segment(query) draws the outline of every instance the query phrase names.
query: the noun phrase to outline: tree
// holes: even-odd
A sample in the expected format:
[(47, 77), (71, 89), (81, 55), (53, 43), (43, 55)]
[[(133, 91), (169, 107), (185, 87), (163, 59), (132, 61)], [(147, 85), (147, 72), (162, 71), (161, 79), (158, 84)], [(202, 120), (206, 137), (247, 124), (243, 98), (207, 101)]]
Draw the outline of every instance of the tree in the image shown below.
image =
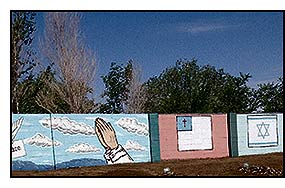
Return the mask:
[(20, 113), (19, 106), (19, 102), (24, 95), (26, 94), (27, 90), (21, 83), (33, 78), (32, 72), (36, 64), (34, 60), (34, 51), (30, 47), (33, 40), (33, 34), (36, 29), (35, 24), (35, 13), (31, 12), (12, 12), (11, 41), (12, 39), (11, 46), (11, 83), (12, 97), (11, 95), (12, 101), (12, 113)]
[[(89, 97), (94, 91), (94, 78), (96, 67), (95, 57), (89, 48), (84, 44), (82, 37), (83, 35), (80, 29), (80, 15), (76, 13), (65, 13), (53, 12), (47, 14), (45, 17), (45, 32), (44, 38), (41, 44), (43, 56), (50, 64), (54, 64), (53, 69), (55, 76), (53, 80), (45, 80), (45, 84), (48, 86), (48, 90), (41, 90), (37, 98), (37, 103), (42, 107), (52, 113), (58, 113), (57, 109), (65, 109), (66, 111), (60, 113), (90, 113), (94, 111), (95, 103), (93, 99), (89, 99)], [(63, 101), (67, 108), (56, 107), (58, 104), (58, 100)]]
[(258, 88), (256, 91), (256, 97), (258, 102), (258, 107), (262, 113), (263, 112), (266, 113), (279, 112), (283, 113), (283, 77), (282, 77), (278, 79), (276, 83), (274, 82), (272, 82), (264, 84), (260, 84), (259, 83)]
[(221, 89), (222, 93), (220, 97), (221, 103), (222, 101), (222, 106), (220, 106), (222, 112), (246, 113), (250, 113), (257, 107), (255, 107), (253, 102), (252, 101), (252, 88), (248, 87), (247, 83), (251, 77), (251, 75), (249, 74), (244, 74), (240, 73), (240, 76), (236, 77), (229, 74), (227, 74), (224, 84)]
[(45, 70), (40, 72), (37, 77), (36, 77), (32, 79), (28, 79), (23, 82), (19, 84), (19, 87), (24, 89), (28, 91), (23, 96), (19, 102), (19, 110), (21, 113), (40, 114), (47, 113), (51, 113), (49, 110), (44, 107), (39, 104), (42, 104), (37, 101), (40, 94), (45, 94), (41, 97), (43, 101), (47, 98), (52, 97), (56, 99), (55, 101), (56, 103), (54, 106), (54, 111), (57, 112), (62, 112), (69, 111), (65, 108), (69, 108), (68, 107), (65, 102), (61, 99), (59, 97), (56, 93), (52, 93), (52, 92), (48, 86), (46, 85), (46, 81), (55, 81), (55, 75), (50, 66), (48, 66)]
[(135, 63), (131, 61), (128, 63), (131, 63), (130, 77), (129, 82), (126, 87), (127, 87), (128, 91), (127, 97), (125, 103), (125, 109), (126, 113), (142, 113), (144, 112), (144, 108), (146, 97), (146, 90), (142, 83), (141, 82), (141, 73), (142, 71), (138, 64), (133, 64)]
[(126, 101), (128, 97), (128, 93), (129, 91), (127, 86), (129, 85), (132, 73), (132, 63), (130, 60), (127, 65), (125, 67), (122, 65), (118, 65), (115, 63), (111, 63), (110, 68), (110, 70), (108, 74), (104, 76), (102, 76), (103, 81), (105, 85), (105, 89), (103, 94), (102, 97), (104, 97), (106, 101), (106, 103), (100, 106), (100, 112), (105, 113), (121, 113), (125, 112), (124, 106)]
[(171, 113), (218, 113), (237, 112), (242, 113), (248, 111), (249, 97), (251, 92), (250, 88), (245, 85), (251, 76), (248, 74), (242, 74), (242, 72), (238, 78), (227, 73), (225, 73), (223, 69), (216, 70), (215, 67), (207, 65), (201, 67), (197, 65), (197, 60), (194, 59), (190, 61), (186, 59), (187, 60), (178, 60), (175, 66), (166, 69), (158, 76), (150, 78), (144, 85), (146, 88), (147, 94), (147, 98), (145, 106), (146, 112)]

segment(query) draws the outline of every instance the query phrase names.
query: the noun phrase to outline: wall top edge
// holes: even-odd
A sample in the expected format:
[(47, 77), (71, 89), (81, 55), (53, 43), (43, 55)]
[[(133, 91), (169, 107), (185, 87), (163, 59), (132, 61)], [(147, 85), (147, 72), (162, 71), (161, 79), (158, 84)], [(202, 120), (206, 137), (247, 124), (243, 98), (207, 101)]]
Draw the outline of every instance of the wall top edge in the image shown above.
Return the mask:
[(157, 114), (160, 116), (165, 116), (169, 115), (174, 116), (172, 115), (179, 116), (205, 116), (220, 115), (228, 115), (225, 113), (212, 113), (214, 114), (207, 113), (203, 114), (199, 113), (182, 113), (180, 114)]
[[(218, 115), (225, 115), (229, 114), (244, 115), (283, 115), (283, 113), (203, 113), (205, 114), (199, 113), (175, 113), (171, 114), (155, 113), (145, 113), (129, 114), (125, 113), (119, 114), (110, 114), (98, 113), (90, 114), (92, 113), (82, 114), (70, 113), (66, 114), (58, 113), (59, 114), (55, 113), (51, 115), (147, 115), (151, 114), (166, 115), (190, 115), (201, 116)], [(27, 114), (21, 113), (23, 114), (18, 114), (10, 113), (13, 115), (50, 115), (49, 113), (45, 114)]]
[[(156, 113), (146, 113), (130, 114), (110, 114), (98, 113), (90, 114), (92, 113), (87, 114), (83, 114), (71, 113), (64, 114), (60, 113), (54, 113), (54, 114), (50, 114), (52, 115), (143, 115), (154, 114), (158, 114)], [(12, 115), (47, 115), (51, 115), (49, 114), (50, 113), (44, 114), (16, 114), (12, 113)]]
[(276, 115), (283, 115), (283, 113), (247, 113), (241, 114), (243, 113), (238, 113), (235, 115), (252, 115), (261, 116)]

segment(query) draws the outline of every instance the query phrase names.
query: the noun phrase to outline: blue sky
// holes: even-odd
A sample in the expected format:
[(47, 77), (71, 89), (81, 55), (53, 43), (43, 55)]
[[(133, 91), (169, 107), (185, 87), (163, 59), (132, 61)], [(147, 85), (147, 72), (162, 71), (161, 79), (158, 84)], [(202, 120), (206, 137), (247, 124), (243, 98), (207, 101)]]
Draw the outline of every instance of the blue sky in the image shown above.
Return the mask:
[[(83, 12), (82, 25), (82, 30), (87, 43), (95, 52), (98, 63), (97, 79), (95, 84), (96, 96), (98, 96), (102, 93), (104, 86), (100, 76), (107, 74), (110, 66), (111, 62), (126, 63), (130, 58), (140, 65), (143, 71), (142, 82), (153, 76), (158, 75), (167, 67), (175, 65), (176, 60), (183, 58), (191, 59), (194, 58), (198, 59), (198, 65), (204, 65), (209, 64), (218, 68), (222, 68), (231, 74), (238, 76), (240, 72), (245, 73), (249, 73), (254, 77), (249, 81), (249, 86), (255, 87), (257, 83), (270, 82), (283, 75), (283, 14), (276, 12), (271, 13), (265, 12)], [(42, 13), (38, 13), (37, 20), (38, 31), (35, 35), (36, 38), (40, 36), (44, 28)]]

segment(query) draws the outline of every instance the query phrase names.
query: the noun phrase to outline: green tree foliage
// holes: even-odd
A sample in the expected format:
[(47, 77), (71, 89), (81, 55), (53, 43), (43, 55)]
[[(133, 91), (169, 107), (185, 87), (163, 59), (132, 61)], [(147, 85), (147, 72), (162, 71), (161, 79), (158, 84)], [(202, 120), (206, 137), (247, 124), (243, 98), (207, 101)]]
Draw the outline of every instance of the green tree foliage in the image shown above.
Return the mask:
[(132, 69), (132, 61), (130, 60), (125, 67), (122, 65), (118, 65), (115, 63), (111, 63), (110, 70), (108, 74), (102, 77), (103, 81), (105, 85), (105, 89), (103, 95), (106, 101), (106, 103), (101, 105), (100, 108), (99, 112), (104, 113), (123, 113), (124, 111), (124, 105), (127, 99), (129, 90), (127, 86), (130, 82)]
[(247, 87), (246, 84), (251, 76), (248, 74), (244, 74), (240, 73), (240, 76), (236, 77), (224, 72), (223, 69), (216, 70), (213, 66), (203, 66), (201, 67), (197, 65), (197, 60), (191, 60), (193, 61), (185, 60), (179, 60), (176, 62), (176, 66), (166, 69), (158, 76), (149, 79), (145, 84), (147, 92), (146, 107), (145, 105), (146, 112), (169, 113), (218, 113), (237, 112), (241, 113), (250, 111), (249, 107), (250, 99), (252, 92), (251, 88)]
[(47, 66), (46, 70), (40, 72), (36, 78), (32, 79), (32, 78), (28, 79), (18, 85), (20, 87), (28, 91), (29, 92), (25, 92), (25, 94), (19, 101), (19, 109), (20, 113), (29, 113), (33, 114), (46, 113), (51, 113), (48, 110), (40, 105), (37, 100), (37, 96), (41, 93), (44, 93), (45, 98), (53, 98), (55, 102), (54, 111), (57, 112), (63, 112), (68, 111), (68, 105), (59, 97), (57, 93), (52, 92), (50, 88), (46, 85), (46, 81), (50, 81), (51, 82), (55, 81), (55, 74), (52, 70), (51, 66)]
[(281, 79), (280, 77), (276, 83), (272, 82), (264, 84), (260, 84), (259, 83), (258, 88), (256, 91), (256, 98), (258, 105), (258, 109), (259, 107), (260, 111), (266, 113), (279, 112), (283, 113), (283, 76)]
[(32, 36), (35, 30), (36, 30), (35, 25), (35, 13), (29, 12), (12, 12), (11, 41), (12, 39), (11, 46), (11, 79), (12, 101), (12, 113), (19, 113), (19, 102), (24, 95), (26, 90), (23, 90), (22, 83), (26, 81), (31, 80), (33, 76), (32, 71), (36, 64), (34, 61), (34, 52), (29, 47), (33, 40)]

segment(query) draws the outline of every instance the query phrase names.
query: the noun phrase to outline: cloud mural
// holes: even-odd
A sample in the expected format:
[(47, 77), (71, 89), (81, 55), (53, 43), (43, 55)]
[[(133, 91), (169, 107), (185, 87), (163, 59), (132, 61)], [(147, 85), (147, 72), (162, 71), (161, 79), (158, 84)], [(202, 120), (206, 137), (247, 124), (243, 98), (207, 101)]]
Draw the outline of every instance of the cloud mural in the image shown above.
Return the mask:
[(79, 143), (77, 144), (76, 144), (70, 147), (66, 150), (65, 150), (66, 152), (77, 153), (87, 153), (96, 152), (100, 151), (100, 149), (95, 147), (95, 146), (90, 145), (87, 143)]
[[(12, 170), (21, 170), (28, 169), (41, 171), (42, 170), (53, 169), (52, 163), (56, 161), (56, 168), (62, 166), (62, 168), (75, 167), (76, 165), (85, 166), (94, 166), (112, 164), (143, 162), (151, 161), (148, 114), (51, 114), (13, 114), (13, 123), (19, 120), (19, 122), (23, 120), (21, 127), (18, 132), (16, 138), (22, 139), (22, 145), (26, 152), (25, 155), (14, 157), (12, 158), (13, 164)], [(16, 133), (18, 128), (15, 123), (12, 130)], [(52, 147), (56, 147), (53, 153)], [(51, 134), (53, 132), (53, 141)], [(53, 155), (56, 160), (53, 160)]]
[(147, 149), (143, 146), (138, 143), (139, 142), (128, 140), (125, 146), (123, 147), (127, 150), (131, 150), (140, 151), (146, 151)]
[(148, 127), (147, 125), (143, 123), (139, 123), (136, 118), (123, 118), (125, 117), (121, 118), (115, 123), (119, 126), (127, 131), (131, 133), (134, 133), (139, 135), (148, 136), (149, 132)]
[[(55, 117), (54, 117), (51, 119), (52, 123), (52, 128), (55, 130), (57, 130), (62, 133), (67, 134), (73, 135), (77, 134), (90, 135), (96, 135), (94, 128), (84, 123), (78, 122), (77, 122), (66, 117), (59, 118)], [(51, 123), (49, 118), (46, 118), (39, 121), (44, 127), (49, 128), (51, 127)]]
[[(25, 139), (24, 142), (26, 144), (34, 145), (42, 147), (51, 147), (52, 145), (52, 140), (50, 139), (46, 136), (39, 133), (38, 133), (33, 136), (33, 137)], [(54, 146), (58, 146), (62, 145), (62, 143), (58, 141), (55, 141), (54, 139)]]

